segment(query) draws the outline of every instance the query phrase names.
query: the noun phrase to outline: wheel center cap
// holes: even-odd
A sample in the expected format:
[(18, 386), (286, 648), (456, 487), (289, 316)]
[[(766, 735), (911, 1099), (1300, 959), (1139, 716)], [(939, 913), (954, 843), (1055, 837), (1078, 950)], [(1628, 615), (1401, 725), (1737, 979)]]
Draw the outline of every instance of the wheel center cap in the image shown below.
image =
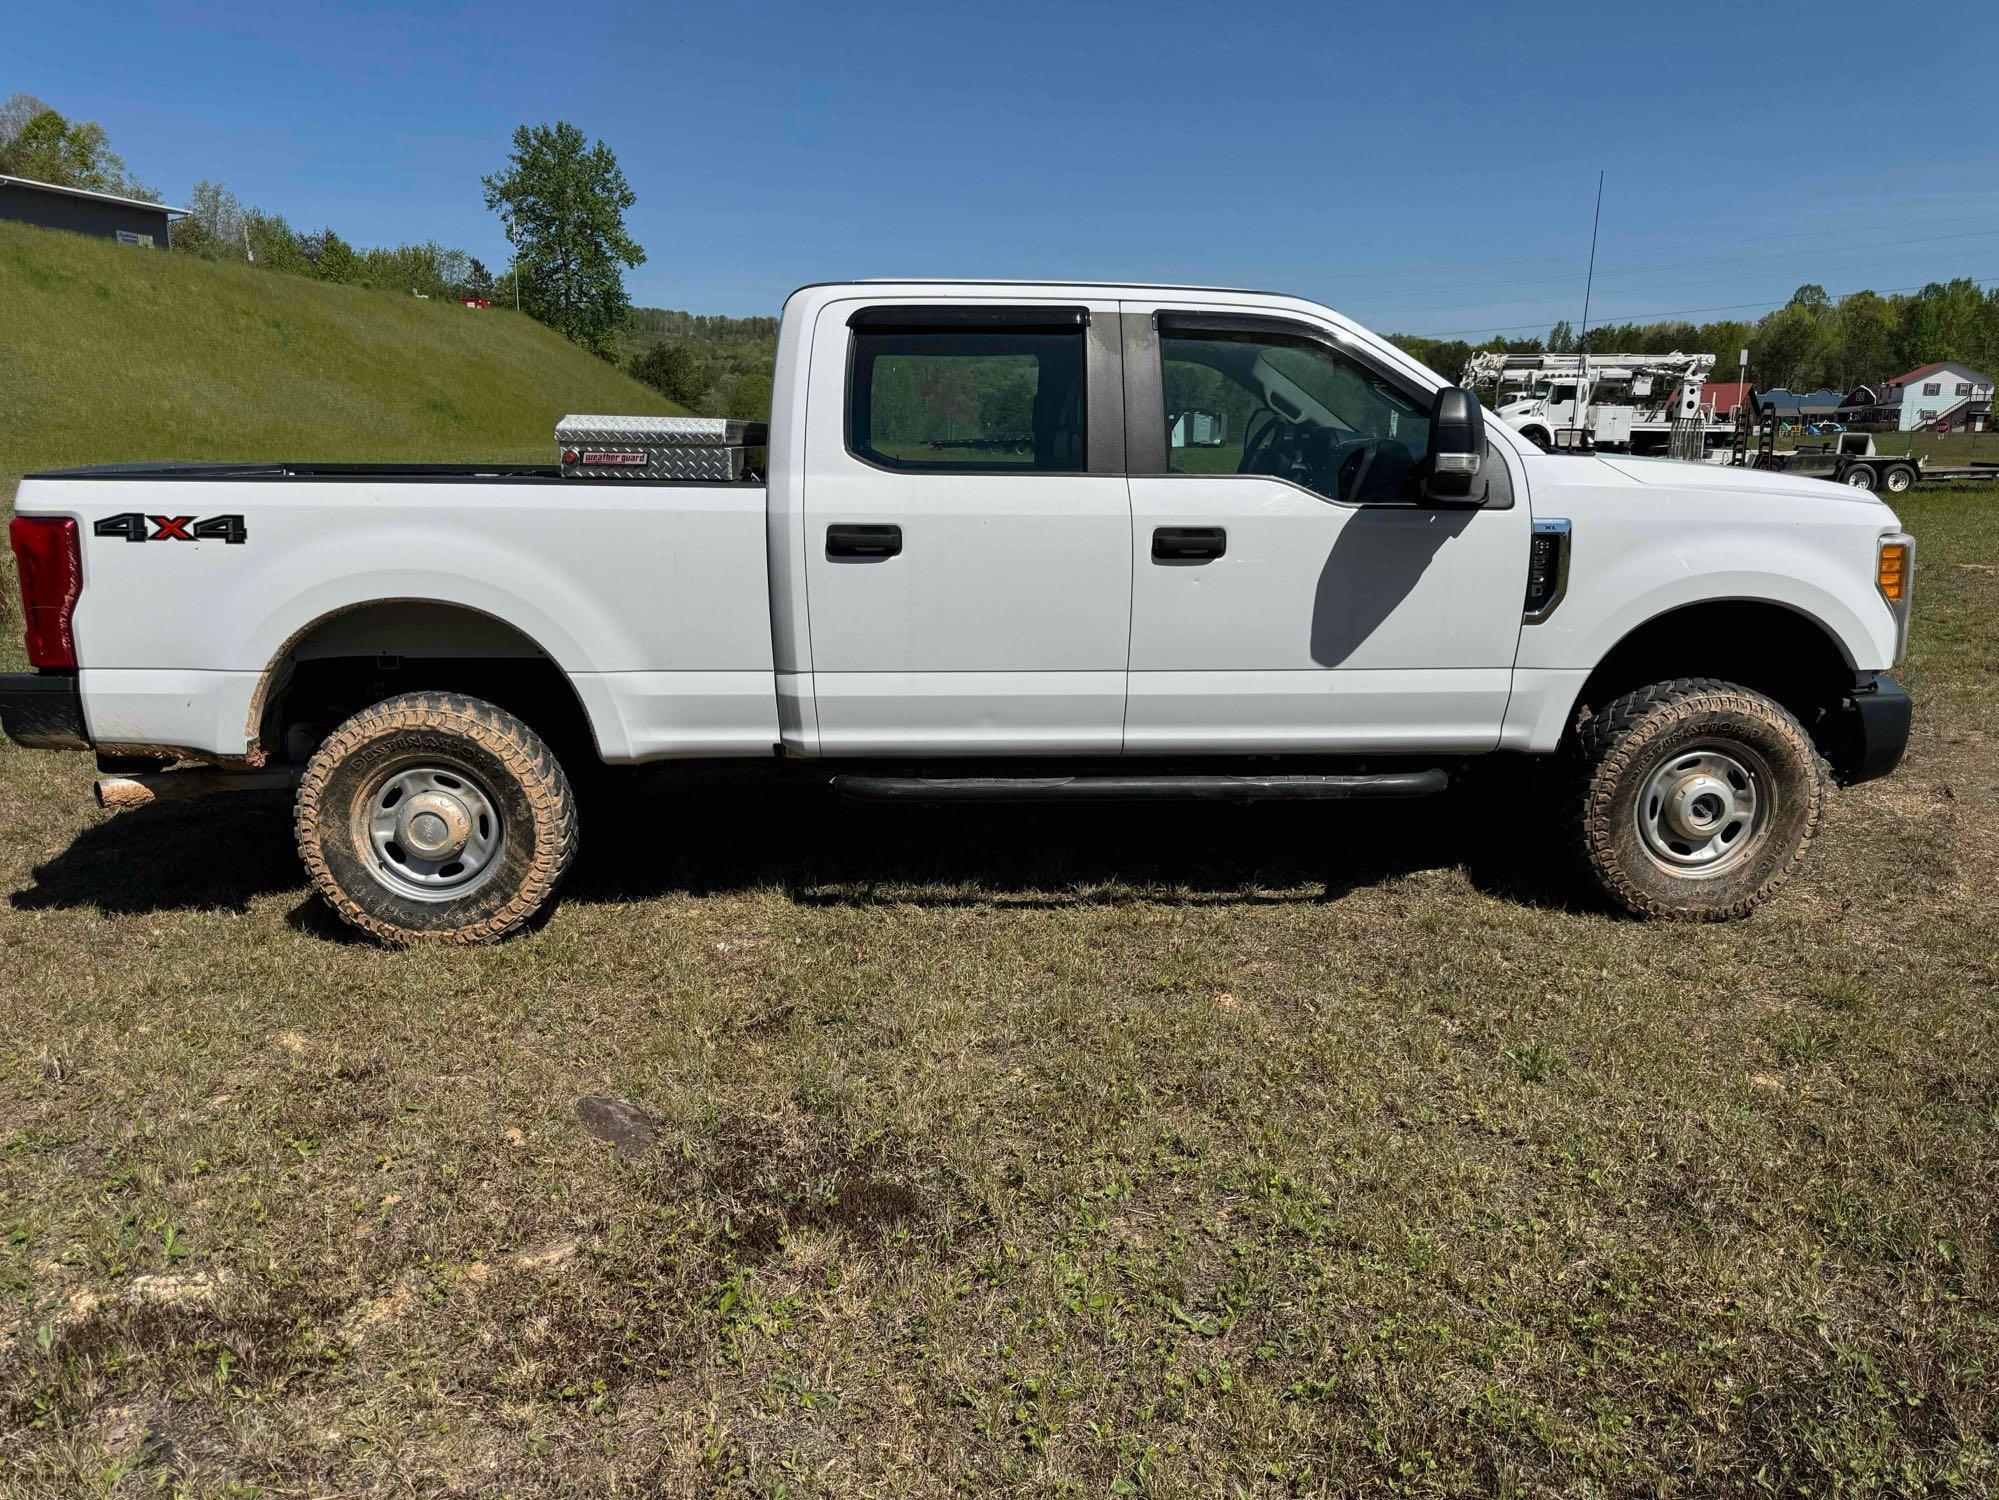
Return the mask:
[(464, 805), (456, 798), (440, 792), (427, 791), (408, 798), (403, 808), (399, 833), (401, 842), (420, 857), (435, 860), (453, 857), (465, 848), (471, 833), (471, 819)]
[(1717, 777), (1701, 774), (1688, 777), (1675, 788), (1669, 800), (1666, 820), (1683, 838), (1704, 839), (1710, 837), (1722, 827), (1733, 806), (1733, 797), (1729, 786)]

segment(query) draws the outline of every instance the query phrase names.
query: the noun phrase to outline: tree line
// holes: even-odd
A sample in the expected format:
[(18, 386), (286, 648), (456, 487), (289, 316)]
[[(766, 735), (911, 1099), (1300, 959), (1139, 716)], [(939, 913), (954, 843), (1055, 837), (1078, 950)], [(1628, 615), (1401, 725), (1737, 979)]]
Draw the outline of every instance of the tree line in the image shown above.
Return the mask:
[(1456, 380), (1473, 353), (1490, 350), (1514, 353), (1706, 353), (1716, 356), (1715, 379), (1734, 379), (1740, 350), (1749, 350), (1750, 379), (1758, 388), (1806, 391), (1824, 386), (1845, 393), (1864, 383), (1872, 385), (1933, 361), (1955, 361), (1987, 373), (1999, 373), (1999, 286), (1983, 289), (1973, 280), (1961, 278), (1931, 283), (1912, 293), (1892, 294), (1858, 291), (1834, 300), (1818, 283), (1800, 286), (1786, 304), (1753, 321), (1614, 323), (1591, 327), (1579, 338), (1567, 321), (1556, 322), (1545, 339), (1493, 340), (1480, 344), (1407, 335), (1391, 335), (1395, 343), (1443, 375)]
[(776, 317), (733, 318), (646, 307), (633, 308), (625, 336), (625, 368), (634, 377), (696, 413), (755, 421), (768, 420), (778, 325)]

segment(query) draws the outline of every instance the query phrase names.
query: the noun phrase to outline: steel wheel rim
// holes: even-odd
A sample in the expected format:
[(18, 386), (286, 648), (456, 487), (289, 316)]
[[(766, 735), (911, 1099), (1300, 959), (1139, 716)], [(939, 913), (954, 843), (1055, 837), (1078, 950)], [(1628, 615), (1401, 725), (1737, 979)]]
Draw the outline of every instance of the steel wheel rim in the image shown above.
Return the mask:
[(1886, 488), (1893, 493), (1903, 493), (1912, 487), (1912, 479), (1905, 470), (1897, 469), (1889, 472), (1886, 481)]
[(1645, 778), (1635, 806), (1635, 820), (1643, 849), (1654, 864), (1677, 877), (1710, 878), (1738, 865), (1759, 841), (1774, 804), (1774, 781), (1765, 762), (1741, 747), (1706, 744), (1681, 749), (1660, 762)]
[(506, 842), (506, 826), (497, 800), (468, 768), (445, 760), (425, 761), (392, 766), (372, 786), (360, 804), (356, 843), (374, 880), (399, 895), (422, 902), (443, 902), (461, 898), (481, 888), (496, 873)]
[(1865, 489), (1872, 489), (1872, 478), (1864, 468), (1856, 468), (1848, 472), (1845, 482), (1850, 486)]

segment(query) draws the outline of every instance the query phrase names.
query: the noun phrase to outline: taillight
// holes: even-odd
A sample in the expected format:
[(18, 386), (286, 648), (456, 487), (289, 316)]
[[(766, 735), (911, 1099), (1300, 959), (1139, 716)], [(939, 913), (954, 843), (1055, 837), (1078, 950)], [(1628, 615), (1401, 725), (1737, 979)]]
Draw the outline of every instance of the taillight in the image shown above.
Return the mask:
[(77, 660), (71, 619), (83, 584), (78, 526), (71, 518), (15, 516), (10, 524), (10, 543), (18, 565), (23, 599), (26, 651), (31, 664), (38, 668), (76, 668)]

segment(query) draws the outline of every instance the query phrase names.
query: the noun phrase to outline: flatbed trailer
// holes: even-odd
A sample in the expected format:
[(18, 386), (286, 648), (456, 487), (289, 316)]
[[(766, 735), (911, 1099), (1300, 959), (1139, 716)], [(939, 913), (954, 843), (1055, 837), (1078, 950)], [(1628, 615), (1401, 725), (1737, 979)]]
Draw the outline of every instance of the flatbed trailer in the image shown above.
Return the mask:
[(1932, 464), (1920, 457), (1907, 454), (1877, 454), (1860, 448), (1871, 448), (1871, 441), (1862, 435), (1848, 435), (1862, 440), (1851, 444), (1855, 451), (1826, 447), (1760, 455), (1755, 467), (1826, 479), (1879, 493), (1901, 494), (1921, 483), (1999, 480), (1999, 461), (1977, 461), (1961, 464)]

